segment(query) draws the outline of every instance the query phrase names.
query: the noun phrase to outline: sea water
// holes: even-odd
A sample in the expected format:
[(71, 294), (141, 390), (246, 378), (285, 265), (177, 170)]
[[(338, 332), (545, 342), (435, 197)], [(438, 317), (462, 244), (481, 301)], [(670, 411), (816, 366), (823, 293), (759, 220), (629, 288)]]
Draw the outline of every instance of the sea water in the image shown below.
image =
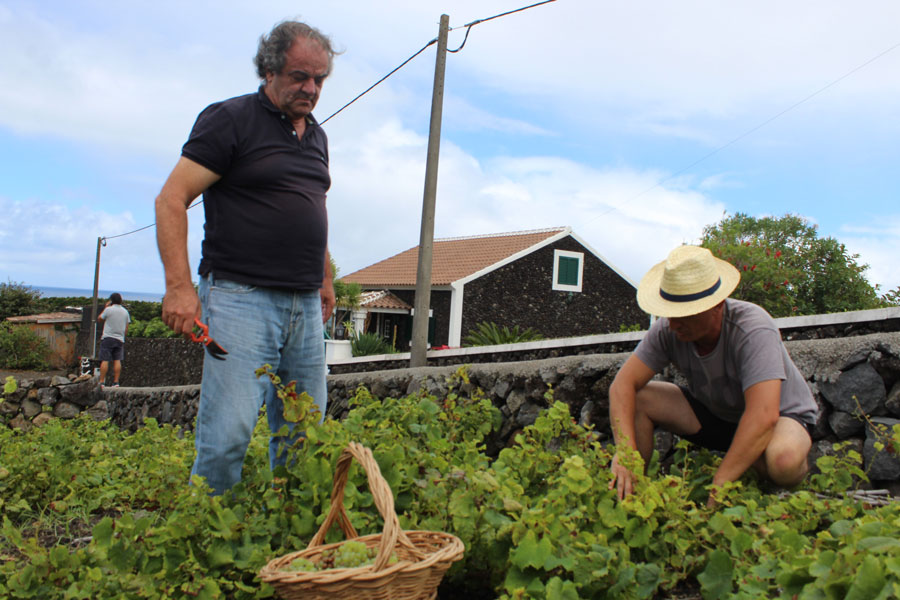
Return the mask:
[[(28, 286), (35, 290), (40, 292), (42, 297), (82, 297), (93, 298), (93, 290), (73, 288), (52, 287), (40, 286)], [(163, 294), (159, 293), (139, 292), (134, 292), (119, 290), (104, 290), (98, 290), (98, 298), (104, 301), (107, 300), (114, 291), (118, 291), (122, 296), (124, 302), (135, 301), (162, 302)]]

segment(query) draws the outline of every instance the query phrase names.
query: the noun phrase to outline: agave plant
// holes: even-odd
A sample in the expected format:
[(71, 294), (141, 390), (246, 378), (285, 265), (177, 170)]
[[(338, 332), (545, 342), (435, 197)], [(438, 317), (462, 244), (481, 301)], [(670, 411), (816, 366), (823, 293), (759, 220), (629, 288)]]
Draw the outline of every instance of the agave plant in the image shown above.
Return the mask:
[(506, 326), (500, 327), (492, 322), (480, 322), (473, 331), (472, 329), (464, 339), (464, 346), (500, 345), (504, 344), (519, 343), (544, 339), (540, 333), (531, 328), (520, 329), (518, 324), (511, 329)]
[(351, 336), (351, 345), (352, 357), (395, 353), (396, 351), (388, 342), (379, 335), (375, 333), (363, 333)]

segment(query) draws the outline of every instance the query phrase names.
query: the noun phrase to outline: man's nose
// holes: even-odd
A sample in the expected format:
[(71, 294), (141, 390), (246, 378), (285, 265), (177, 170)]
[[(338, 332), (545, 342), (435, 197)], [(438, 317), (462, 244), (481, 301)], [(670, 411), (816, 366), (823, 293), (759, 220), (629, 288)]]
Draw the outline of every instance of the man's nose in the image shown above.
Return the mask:
[(317, 93), (317, 87), (314, 78), (310, 77), (301, 83), (300, 89), (309, 96), (315, 96)]

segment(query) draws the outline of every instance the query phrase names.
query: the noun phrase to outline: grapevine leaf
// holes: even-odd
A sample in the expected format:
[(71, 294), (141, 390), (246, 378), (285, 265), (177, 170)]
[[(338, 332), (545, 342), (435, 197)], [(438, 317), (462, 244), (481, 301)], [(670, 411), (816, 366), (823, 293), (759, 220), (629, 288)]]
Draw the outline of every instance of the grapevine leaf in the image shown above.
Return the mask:
[(861, 539), (857, 544), (857, 549), (872, 552), (878, 552), (897, 549), (900, 548), (900, 541), (893, 538), (882, 536), (874, 536)]
[(628, 521), (625, 527), (624, 534), (629, 546), (634, 547), (646, 546), (650, 541), (652, 530), (651, 521), (635, 517), (631, 517)]
[(733, 564), (728, 554), (720, 550), (715, 550), (710, 553), (706, 568), (696, 577), (700, 583), (704, 599), (709, 600), (724, 598), (731, 594), (732, 588)]
[(859, 568), (855, 578), (846, 595), (846, 600), (868, 600), (877, 598), (885, 586), (886, 582), (882, 568), (877, 558), (873, 556), (869, 555), (864, 558), (862, 563)]
[(539, 542), (533, 529), (529, 530), (522, 539), (519, 544), (512, 552), (510, 556), (511, 562), (520, 568), (530, 567), (539, 568), (543, 568), (548, 559), (552, 556), (552, 547), (550, 541), (545, 535)]
[(579, 600), (577, 588), (571, 581), (564, 581), (558, 577), (553, 577), (548, 582), (546, 586), (546, 600)]
[(215, 568), (230, 564), (234, 562), (233, 550), (231, 544), (224, 540), (220, 539), (214, 539), (210, 546), (207, 556), (209, 566)]
[(96, 546), (103, 549), (108, 549), (111, 543), (113, 532), (113, 520), (109, 517), (105, 517), (95, 525), (92, 532), (93, 534), (93, 541)]
[(648, 598), (652, 597), (661, 582), (662, 576), (662, 572), (659, 566), (653, 563), (645, 563), (638, 566), (636, 574), (636, 584), (635, 593), (640, 598)]

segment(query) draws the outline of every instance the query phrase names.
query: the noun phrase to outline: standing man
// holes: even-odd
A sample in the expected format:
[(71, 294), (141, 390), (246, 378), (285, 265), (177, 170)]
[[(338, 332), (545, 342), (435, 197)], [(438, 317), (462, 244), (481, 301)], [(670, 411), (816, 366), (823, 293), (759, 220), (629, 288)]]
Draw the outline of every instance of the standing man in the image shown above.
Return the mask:
[(100, 363), (100, 384), (102, 389), (105, 384), (110, 360), (113, 364), (113, 387), (118, 387), (124, 355), (124, 342), (128, 327), (131, 321), (129, 313), (122, 305), (122, 296), (118, 293), (112, 293), (97, 321), (103, 324), (99, 355)]
[[(335, 301), (327, 245), (326, 193), (330, 185), (327, 138), (312, 114), (335, 54), (328, 38), (305, 23), (285, 21), (261, 38), (254, 62), (261, 84), (257, 92), (212, 104), (199, 115), (180, 158), (156, 200), (157, 241), (165, 273), (166, 286), (162, 318), (176, 332), (188, 335), (198, 317), (209, 326), (209, 333), (228, 353), (224, 361), (205, 355), (196, 431), (196, 458), (191, 473), (203, 476), (218, 495), (240, 481), (244, 456), (262, 404), (266, 404), (269, 425), (273, 434), (287, 425), (291, 434), (270, 440), (270, 467), (285, 463), (285, 447), (302, 435), (283, 419), (283, 407), (268, 379), (255, 377), (254, 371), (266, 363), (285, 381), (297, 380), (297, 392), (307, 391), (324, 416), (326, 399), (323, 323), (331, 314)], [(187, 248), (187, 207), (202, 192), (204, 200), (205, 222), (198, 295), (191, 280)]]
[[(682, 245), (649, 271), (639, 284), (637, 299), (642, 310), (659, 317), (614, 378), (610, 391), (610, 419), (617, 447), (628, 446), (639, 451), (646, 465), (653, 452), (655, 427), (670, 431), (693, 443), (726, 453), (713, 479), (713, 486), (736, 480), (750, 467), (779, 486), (792, 486), (800, 482), (807, 473), (807, 456), (811, 446), (810, 432), (817, 420), (817, 406), (803, 377), (787, 353), (772, 317), (756, 304), (727, 298), (739, 283), (740, 273), (730, 264), (714, 257), (706, 248)], [(616, 487), (620, 499), (632, 492), (632, 472), (619, 462), (619, 454), (612, 460), (610, 489)], [(650, 379), (672, 362), (688, 381), (688, 388)], [(707, 503), (713, 506), (715, 489)]]

